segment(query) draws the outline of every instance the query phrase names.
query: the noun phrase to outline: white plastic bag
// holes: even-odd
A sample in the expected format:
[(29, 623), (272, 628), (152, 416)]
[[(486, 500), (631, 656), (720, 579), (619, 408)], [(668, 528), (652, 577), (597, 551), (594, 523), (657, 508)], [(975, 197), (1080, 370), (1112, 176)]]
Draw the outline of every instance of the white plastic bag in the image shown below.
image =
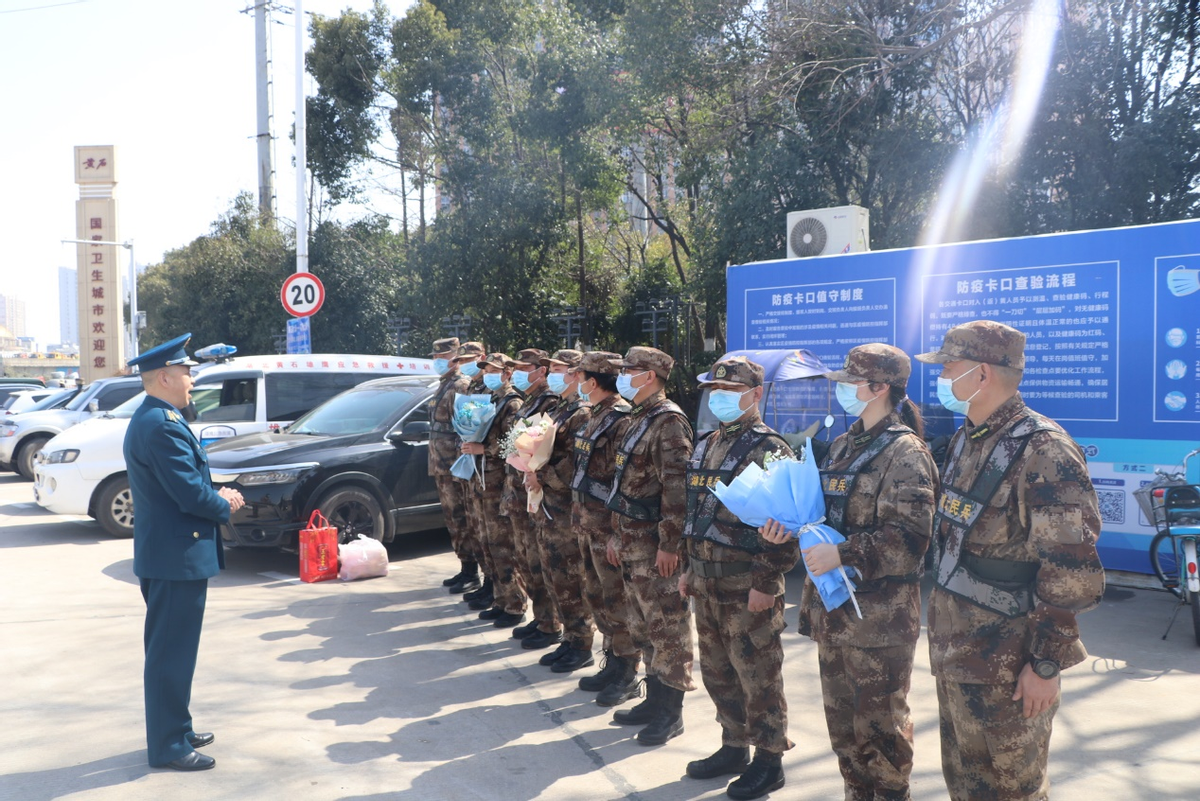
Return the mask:
[(360, 536), (350, 543), (339, 545), (339, 556), (340, 566), (338, 576), (343, 582), (366, 578), (381, 577), (388, 575), (389, 562), (386, 548), (379, 540)]

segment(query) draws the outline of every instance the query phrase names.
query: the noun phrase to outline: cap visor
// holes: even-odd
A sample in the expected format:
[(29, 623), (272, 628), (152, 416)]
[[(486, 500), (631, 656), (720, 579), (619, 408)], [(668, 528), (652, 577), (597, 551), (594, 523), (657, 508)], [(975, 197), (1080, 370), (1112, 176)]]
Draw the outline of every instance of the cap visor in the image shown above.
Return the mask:
[(845, 370), (838, 370), (823, 374), (825, 378), (833, 381), (842, 382), (854, 382), (867, 381), (868, 379), (860, 376), (854, 375)]
[(939, 350), (935, 352), (929, 352), (915, 355), (914, 358), (920, 362), (934, 364), (943, 364), (951, 361), (960, 360), (964, 358), (951, 355)]
[(625, 368), (634, 367), (638, 366), (634, 364), (622, 359), (623, 360), (609, 360), (609, 364), (615, 367), (620, 368)]

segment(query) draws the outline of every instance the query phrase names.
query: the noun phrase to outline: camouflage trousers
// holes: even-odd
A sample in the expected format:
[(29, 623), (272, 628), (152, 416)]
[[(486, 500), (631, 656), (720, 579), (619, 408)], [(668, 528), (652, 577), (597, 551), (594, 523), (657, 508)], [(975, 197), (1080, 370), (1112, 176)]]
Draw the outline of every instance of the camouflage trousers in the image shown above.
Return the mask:
[(472, 533), (467, 516), (467, 500), (463, 493), (462, 482), (447, 473), (446, 475), (435, 475), (434, 478), (446, 525), (450, 535), (452, 547), (460, 561), (475, 561), (475, 550), (470, 541)]
[(480, 517), (486, 527), (486, 547), (491, 564), (495, 606), (503, 608), (505, 612), (519, 615), (524, 613), (526, 597), (521, 585), (518, 562), (519, 556), (510, 519), (500, 515), (500, 503), (503, 479), (489, 475), (487, 479), (487, 488), (478, 491)]
[(1050, 709), (1031, 719), (1022, 716), (1022, 701), (1012, 701), (1015, 684), (962, 684), (937, 678), (936, 682), (938, 695), (943, 772), (951, 800), (961, 801), (1042, 801), (1049, 798), (1048, 755), (1053, 718), (1059, 706), (1059, 699), (1055, 700)]
[(846, 801), (904, 801), (909, 798), (909, 779), (913, 763), (913, 726), (907, 702), (915, 649), (914, 643), (891, 647), (869, 648), (818, 645), (818, 653), (825, 714), (831, 742), (844, 780)]
[(543, 507), (550, 513), (552, 519), (540, 512), (532, 517), (537, 523), (537, 543), (544, 579), (563, 626), (565, 640), (575, 648), (591, 651), (595, 632), (583, 592), (584, 558), (579, 546), (579, 540), (571, 526), (570, 499), (552, 496), (547, 491)]
[(489, 577), (494, 575), (495, 570), (487, 544), (487, 535), (485, 518), (482, 511), (482, 503), (477, 480), (473, 479), (469, 481), (458, 480), (459, 490), (463, 497), (467, 523), (470, 533), (468, 540), (474, 559), (480, 566), (484, 574)]
[(784, 627), (784, 597), (779, 595), (772, 609), (752, 613), (747, 609), (745, 596), (732, 603), (722, 603), (720, 598), (693, 596), (702, 681), (716, 707), (716, 719), (722, 728), (722, 744), (738, 747), (751, 745), (775, 753), (782, 753), (795, 745), (787, 738), (787, 705), (783, 690), (781, 633)]
[(630, 627), (633, 642), (645, 654), (646, 674), (654, 676), (663, 684), (678, 690), (688, 691), (695, 689), (692, 673), (694, 646), (690, 610), (686, 601), (678, 592), (678, 575), (661, 577), (656, 567), (654, 551), (640, 558), (634, 558), (622, 551), (623, 576), (631, 606)]
[(631, 609), (621, 568), (609, 564), (607, 556), (607, 542), (612, 533), (610, 510), (599, 504), (586, 501), (572, 504), (572, 527), (575, 532), (583, 559), (582, 572), (584, 600), (596, 627), (603, 635), (603, 647), (619, 657), (632, 660), (635, 667), (640, 663), (642, 654), (633, 641), (630, 628)]
[[(508, 518), (512, 527), (517, 559), (517, 567), (524, 590), (531, 603), (533, 618), (537, 621), (539, 630), (548, 633), (560, 632), (562, 623), (544, 575), (538, 540), (538, 521), (524, 509), (524, 500), (522, 500), (522, 509)], [(543, 511), (539, 508), (536, 514), (544, 517)]]

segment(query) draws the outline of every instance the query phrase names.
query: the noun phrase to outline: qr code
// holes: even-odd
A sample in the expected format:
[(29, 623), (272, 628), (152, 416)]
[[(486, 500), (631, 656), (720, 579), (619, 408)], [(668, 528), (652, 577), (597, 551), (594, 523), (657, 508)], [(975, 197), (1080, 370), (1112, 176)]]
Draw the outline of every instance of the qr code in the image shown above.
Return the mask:
[(1099, 505), (1100, 516), (1103, 523), (1121, 524), (1125, 522), (1125, 492), (1121, 490), (1097, 490)]

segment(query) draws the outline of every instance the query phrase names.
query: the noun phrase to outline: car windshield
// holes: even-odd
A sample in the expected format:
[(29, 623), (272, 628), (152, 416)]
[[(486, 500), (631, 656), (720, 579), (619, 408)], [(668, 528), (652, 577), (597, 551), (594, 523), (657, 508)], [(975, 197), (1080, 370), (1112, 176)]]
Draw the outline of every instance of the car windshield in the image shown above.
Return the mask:
[(410, 405), (415, 397), (424, 391), (424, 386), (384, 386), (380, 387), (361, 387), (336, 396), (299, 419), (286, 430), (291, 434), (340, 436), (366, 433), (382, 427), (402, 409)]
[(113, 417), (122, 418), (130, 418), (136, 410), (141, 404), (146, 396), (146, 392), (140, 392), (113, 409), (109, 414)]
[(87, 391), (91, 388), (90, 386), (78, 392), (78, 395), (69, 401), (64, 408), (71, 411), (78, 411), (86, 408), (86, 403), (94, 393)]
[(58, 406), (75, 391), (71, 389), (64, 389), (47, 396), (30, 407), (27, 411), (37, 411), (54, 408)]

